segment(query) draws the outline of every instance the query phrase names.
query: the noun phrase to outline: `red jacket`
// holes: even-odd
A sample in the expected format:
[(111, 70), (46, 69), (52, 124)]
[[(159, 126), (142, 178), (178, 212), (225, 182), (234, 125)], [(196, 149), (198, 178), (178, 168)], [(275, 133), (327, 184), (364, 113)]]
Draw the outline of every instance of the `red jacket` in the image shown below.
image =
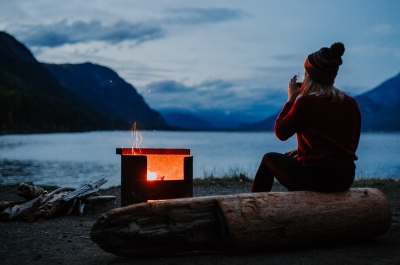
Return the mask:
[(326, 168), (345, 169), (355, 168), (354, 160), (357, 160), (356, 151), (359, 141), (361, 126), (361, 115), (359, 107), (356, 100), (346, 95), (343, 101), (340, 105), (334, 104), (325, 98), (318, 98), (313, 95), (303, 95), (296, 100), (295, 103), (286, 103), (280, 113), (275, 123), (274, 131), (277, 138), (285, 141), (297, 132), (298, 152), (297, 159), (305, 166), (309, 166)]

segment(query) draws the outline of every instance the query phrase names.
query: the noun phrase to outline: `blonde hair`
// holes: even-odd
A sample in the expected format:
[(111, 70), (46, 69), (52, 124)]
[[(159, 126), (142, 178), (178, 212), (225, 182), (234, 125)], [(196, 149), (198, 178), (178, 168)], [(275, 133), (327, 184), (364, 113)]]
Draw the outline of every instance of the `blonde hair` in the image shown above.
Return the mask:
[(330, 102), (339, 105), (341, 104), (345, 96), (345, 93), (340, 90), (333, 85), (330, 85), (322, 84), (318, 82), (313, 79), (307, 74), (306, 75), (305, 73), (304, 78), (302, 85), (302, 95), (314, 95), (317, 97), (326, 98), (330, 99)]

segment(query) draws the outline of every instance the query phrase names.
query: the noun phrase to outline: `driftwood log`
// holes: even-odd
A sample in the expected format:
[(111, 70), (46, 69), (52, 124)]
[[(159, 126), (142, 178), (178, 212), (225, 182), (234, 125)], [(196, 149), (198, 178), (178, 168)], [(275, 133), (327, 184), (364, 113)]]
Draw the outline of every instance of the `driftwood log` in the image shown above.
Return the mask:
[(36, 198), (43, 194), (47, 193), (46, 192), (44, 189), (39, 186), (33, 185), (35, 184), (31, 181), (29, 181), (25, 183), (20, 183), (16, 189), (16, 194), (26, 199), (27, 200), (35, 199)]
[(79, 188), (72, 188), (66, 187), (57, 189), (49, 193), (31, 182), (27, 182), (18, 186), (16, 193), (19, 195), (30, 199), (26, 201), (2, 202), (0, 204), (2, 212), (0, 212), (0, 220), (7, 221), (24, 218), (30, 221), (41, 218), (46, 219), (61, 213), (70, 214), (76, 207), (81, 216), (86, 203), (102, 203), (115, 200), (116, 196), (102, 196), (98, 193), (100, 186), (107, 182), (107, 178), (102, 178), (84, 185)]
[(392, 217), (388, 201), (383, 193), (376, 189), (368, 188), (358, 188), (339, 193), (320, 193), (307, 191), (289, 192), (249, 193), (233, 195), (201, 197), (178, 199), (149, 203), (142, 203), (114, 209), (100, 216), (92, 227), (90, 236), (102, 249), (120, 256), (129, 256), (133, 257), (175, 254), (189, 251), (206, 250), (246, 251), (288, 246), (356, 240), (374, 238), (384, 233), (389, 229)]
[(2, 210), (12, 207), (16, 205), (22, 204), (26, 202), (26, 200), (22, 201), (1, 201), (0, 204), (0, 211), (4, 211)]

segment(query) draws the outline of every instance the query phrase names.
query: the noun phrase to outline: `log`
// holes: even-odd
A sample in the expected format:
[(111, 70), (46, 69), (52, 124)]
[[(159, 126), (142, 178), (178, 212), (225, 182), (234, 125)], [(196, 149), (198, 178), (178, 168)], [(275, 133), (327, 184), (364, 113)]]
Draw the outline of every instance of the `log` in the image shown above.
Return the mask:
[(69, 191), (63, 191), (48, 197), (40, 203), (36, 209), (33, 207), (32, 211), (33, 215), (32, 216), (28, 216), (28, 214), (25, 214), (26, 219), (29, 221), (33, 221), (36, 219), (41, 219), (39, 218), (47, 219), (58, 214), (58, 213), (62, 212), (66, 209), (69, 208), (72, 203), (73, 202), (64, 202), (62, 199), (70, 193)]
[(45, 194), (48, 192), (39, 186), (33, 185), (35, 184), (31, 181), (27, 181), (29, 182), (21, 183), (19, 184), (15, 191), (17, 195), (18, 195), (26, 199), (27, 200), (31, 200), (36, 198), (43, 194)]
[(75, 190), (75, 188), (64, 187), (66, 188), (59, 188), (53, 191), (48, 194), (43, 195), (38, 198), (33, 205), (32, 205), (24, 212), (23, 217), (30, 222), (32, 222), (36, 219), (41, 217), (44, 218), (48, 218), (52, 215), (56, 213), (56, 210), (59, 205), (58, 200), (70, 192)]
[(113, 196), (102, 195), (98, 196), (92, 196), (88, 197), (85, 199), (85, 203), (92, 204), (101, 204), (107, 202), (114, 201), (116, 198), (116, 196)]
[(219, 250), (241, 252), (278, 247), (346, 241), (374, 238), (388, 231), (391, 221), (391, 213), (388, 201), (383, 193), (376, 189), (366, 188), (359, 188), (337, 193), (322, 193), (306, 191), (287, 192), (250, 193), (222, 196), (214, 196), (178, 199), (148, 203), (142, 203), (114, 209), (101, 215), (94, 224), (90, 232), (91, 239), (104, 250), (120, 256), (129, 256), (133, 257), (176, 254), (189, 251), (204, 250)]
[(35, 185), (31, 182), (21, 183), (18, 187), (17, 192), (18, 194), (27, 198), (35, 197), (35, 198), (21, 203), (5, 202), (0, 203), (3, 211), (0, 214), (0, 221), (8, 221), (17, 219), (23, 217), (29, 221), (33, 221), (39, 218), (49, 218), (56, 215), (65, 210), (67, 214), (71, 213), (75, 206), (77, 207), (80, 215), (82, 216), (85, 204), (85, 200), (89, 197), (97, 196), (98, 198), (94, 198), (93, 200), (99, 203), (112, 200), (109, 198), (99, 198), (99, 193), (98, 193), (100, 186), (108, 181), (104, 177), (96, 181), (93, 181), (88, 184), (83, 185), (78, 189), (66, 187), (57, 189), (50, 193)]
[(0, 214), (0, 220), (3, 221), (8, 221), (17, 219), (22, 216), (25, 212), (31, 208), (37, 201), (41, 199), (44, 195), (41, 195), (41, 196), (31, 200), (27, 201), (26, 202), (21, 204), (17, 204), (11, 207), (9, 207), (3, 210)]
[(86, 184), (82, 186), (74, 191), (71, 192), (62, 199), (62, 200), (66, 202), (70, 201), (74, 199), (81, 199), (88, 196), (98, 192), (101, 186), (108, 181), (105, 177), (102, 178), (96, 181), (92, 181), (88, 184)]
[(16, 205), (22, 204), (26, 202), (26, 200), (22, 201), (1, 201), (0, 204), (0, 211), (2, 211), (7, 208), (12, 207)]
[(3, 210), (0, 214), (0, 220), (4, 221), (8, 221), (17, 219), (23, 216), (27, 217), (28, 220), (34, 220), (35, 218), (34, 216), (37, 209), (42, 205), (48, 201), (54, 195), (60, 192), (72, 190), (76, 190), (73, 188), (59, 188), (50, 193), (45, 192), (38, 197), (24, 202), (19, 204), (15, 204)]
[(246, 195), (225, 198), (218, 203), (224, 215), (226, 224), (229, 229), (224, 235), (225, 242), (235, 249), (244, 247), (249, 249), (274, 247), (278, 245), (286, 246), (313, 243), (326, 243), (342, 241), (342, 242), (374, 238), (388, 231), (392, 216), (388, 200), (382, 192), (376, 189), (352, 189), (352, 190), (340, 193), (332, 193), (328, 194), (312, 192), (267, 193), (266, 196)]
[(64, 193), (59, 193), (52, 196), (54, 197), (49, 198), (38, 207), (34, 212), (34, 216), (26, 216), (29, 221), (39, 218), (49, 218), (58, 214), (66, 209), (70, 209), (66, 211), (67, 215), (71, 213), (75, 207), (77, 207), (79, 215), (83, 214), (85, 203), (82, 202), (89, 196), (92, 196), (93, 194), (97, 194), (101, 186), (108, 181), (105, 177), (95, 181), (91, 181), (89, 184), (85, 184), (80, 187), (76, 189), (71, 189), (72, 191)]

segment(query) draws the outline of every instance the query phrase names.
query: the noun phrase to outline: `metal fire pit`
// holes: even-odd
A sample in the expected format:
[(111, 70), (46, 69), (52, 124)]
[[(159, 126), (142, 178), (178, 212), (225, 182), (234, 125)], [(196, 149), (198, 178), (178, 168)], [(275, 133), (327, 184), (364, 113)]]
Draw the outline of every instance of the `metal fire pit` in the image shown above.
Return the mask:
[[(117, 148), (115, 152), (121, 156), (121, 206), (125, 206), (136, 203), (145, 202), (151, 200), (160, 200), (178, 198), (193, 197), (193, 158), (190, 154), (190, 149), (166, 149), (140, 148)], [(154, 180), (148, 180), (151, 176)]]

